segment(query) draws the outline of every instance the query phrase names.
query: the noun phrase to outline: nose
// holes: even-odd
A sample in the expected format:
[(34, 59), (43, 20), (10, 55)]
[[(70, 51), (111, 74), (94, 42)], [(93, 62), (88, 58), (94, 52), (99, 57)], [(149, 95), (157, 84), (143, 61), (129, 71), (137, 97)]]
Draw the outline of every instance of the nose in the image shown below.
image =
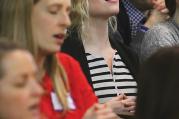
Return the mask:
[(32, 95), (37, 97), (41, 97), (44, 93), (44, 91), (41, 85), (39, 85), (41, 84), (36, 81), (38, 80), (32, 80), (32, 88), (31, 86), (32, 91)]
[(66, 28), (70, 26), (71, 24), (71, 20), (69, 14), (66, 12), (65, 12), (61, 15), (63, 16), (59, 18), (59, 24), (65, 27)]

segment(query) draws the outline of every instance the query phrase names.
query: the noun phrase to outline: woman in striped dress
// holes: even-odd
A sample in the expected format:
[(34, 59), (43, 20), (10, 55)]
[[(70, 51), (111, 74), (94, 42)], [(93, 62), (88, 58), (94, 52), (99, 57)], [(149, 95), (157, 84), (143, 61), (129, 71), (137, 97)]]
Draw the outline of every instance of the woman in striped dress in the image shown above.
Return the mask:
[[(119, 0), (84, 0), (84, 13), (79, 20), (73, 21), (73, 25), (69, 31), (69, 37), (66, 39), (61, 51), (68, 53), (80, 62), (82, 68), (86, 76), (96, 95), (101, 103), (106, 103), (113, 107), (114, 111), (119, 114), (129, 112), (134, 112), (135, 104), (134, 100), (136, 95), (137, 82), (136, 84), (135, 76), (137, 69), (137, 60), (134, 54), (127, 47), (122, 44), (122, 39), (119, 33), (115, 31), (115, 26), (116, 26), (115, 22), (111, 17), (119, 12)], [(72, 12), (71, 17), (76, 16)]]

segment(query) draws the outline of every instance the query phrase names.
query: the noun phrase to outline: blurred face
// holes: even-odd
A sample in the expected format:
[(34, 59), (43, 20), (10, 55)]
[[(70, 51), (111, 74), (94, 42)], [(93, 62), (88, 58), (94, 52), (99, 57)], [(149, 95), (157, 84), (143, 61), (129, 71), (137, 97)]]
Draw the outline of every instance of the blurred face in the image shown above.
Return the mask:
[(177, 6), (179, 6), (179, 0), (176, 0)]
[(134, 5), (136, 7), (140, 10), (143, 11), (145, 11), (153, 8), (153, 2), (158, 1), (156, 0), (131, 0), (131, 1)]
[(95, 17), (101, 17), (108, 18), (114, 15), (118, 14), (119, 10), (119, 0), (88, 0), (89, 4), (89, 12), (90, 16)]
[(41, 0), (35, 4), (33, 8), (32, 16), (32, 20), (33, 36), (35, 40), (40, 51), (40, 52), (45, 53), (53, 53), (59, 51), (62, 44), (63, 44), (66, 33), (67, 26), (68, 27), (69, 27), (71, 23), (69, 16), (71, 8), (71, 1), (69, 0)]
[(0, 118), (3, 119), (40, 119), (39, 106), (40, 98), (43, 92), (42, 88), (40, 86), (37, 82), (36, 77), (37, 68), (34, 61), (32, 57), (29, 53), (24, 51), (17, 50), (10, 53), (5, 56), (2, 62), (2, 68), (4, 71), (4, 75), (0, 80)]

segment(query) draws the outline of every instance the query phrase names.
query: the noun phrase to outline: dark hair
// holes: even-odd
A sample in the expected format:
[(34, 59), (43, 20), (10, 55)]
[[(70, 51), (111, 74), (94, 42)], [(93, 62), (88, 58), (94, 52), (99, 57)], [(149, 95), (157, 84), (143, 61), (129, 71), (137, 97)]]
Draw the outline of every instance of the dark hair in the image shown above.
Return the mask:
[(34, 0), (34, 4), (35, 4), (40, 1), (38, 0)]
[(0, 78), (4, 75), (4, 71), (2, 67), (2, 61), (5, 55), (6, 55), (11, 52), (15, 50), (26, 50), (24, 49), (17, 44), (13, 42), (8, 40), (9, 39), (3, 38), (1, 36), (0, 41)]
[(150, 57), (151, 58), (147, 59), (141, 67), (140, 72), (138, 78), (138, 94), (136, 108), (136, 118), (139, 119), (179, 119), (179, 92), (178, 94), (179, 88), (179, 47), (174, 47), (170, 48), (165, 48), (161, 49)]
[(174, 13), (175, 15), (176, 7), (176, 0), (165, 0), (166, 7), (168, 8), (169, 12), (169, 16), (172, 17), (173, 17)]

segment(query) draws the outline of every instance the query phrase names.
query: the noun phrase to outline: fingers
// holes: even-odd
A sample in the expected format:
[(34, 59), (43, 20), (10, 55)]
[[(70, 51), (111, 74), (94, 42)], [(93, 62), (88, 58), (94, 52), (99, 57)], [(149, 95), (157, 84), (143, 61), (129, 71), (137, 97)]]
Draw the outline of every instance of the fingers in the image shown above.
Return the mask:
[(123, 99), (127, 99), (127, 96), (123, 93), (118, 96), (123, 96)]
[(111, 101), (115, 101), (114, 100), (118, 101), (122, 100), (127, 99), (127, 96), (124, 94), (120, 94), (119, 96), (115, 97), (112, 98)]
[(129, 99), (123, 100), (122, 103), (123, 103), (125, 108), (124, 107), (125, 111), (129, 112), (133, 112), (134, 114), (136, 106), (135, 98), (131, 98)]
[(126, 107), (135, 106), (137, 104), (135, 102), (131, 101), (129, 102), (123, 102), (124, 106)]
[(97, 119), (119, 119), (121, 118), (116, 115), (117, 114), (112, 113), (111, 114), (105, 115), (101, 115), (96, 118)]
[(96, 119), (119, 119), (117, 115), (115, 114), (111, 108), (110, 108), (105, 104), (98, 104), (100, 105), (96, 105), (97, 110), (95, 111)]
[(166, 8), (159, 11), (164, 14), (168, 14), (169, 12), (170, 11)]
[(131, 106), (127, 108), (129, 112), (135, 112), (136, 106)]

